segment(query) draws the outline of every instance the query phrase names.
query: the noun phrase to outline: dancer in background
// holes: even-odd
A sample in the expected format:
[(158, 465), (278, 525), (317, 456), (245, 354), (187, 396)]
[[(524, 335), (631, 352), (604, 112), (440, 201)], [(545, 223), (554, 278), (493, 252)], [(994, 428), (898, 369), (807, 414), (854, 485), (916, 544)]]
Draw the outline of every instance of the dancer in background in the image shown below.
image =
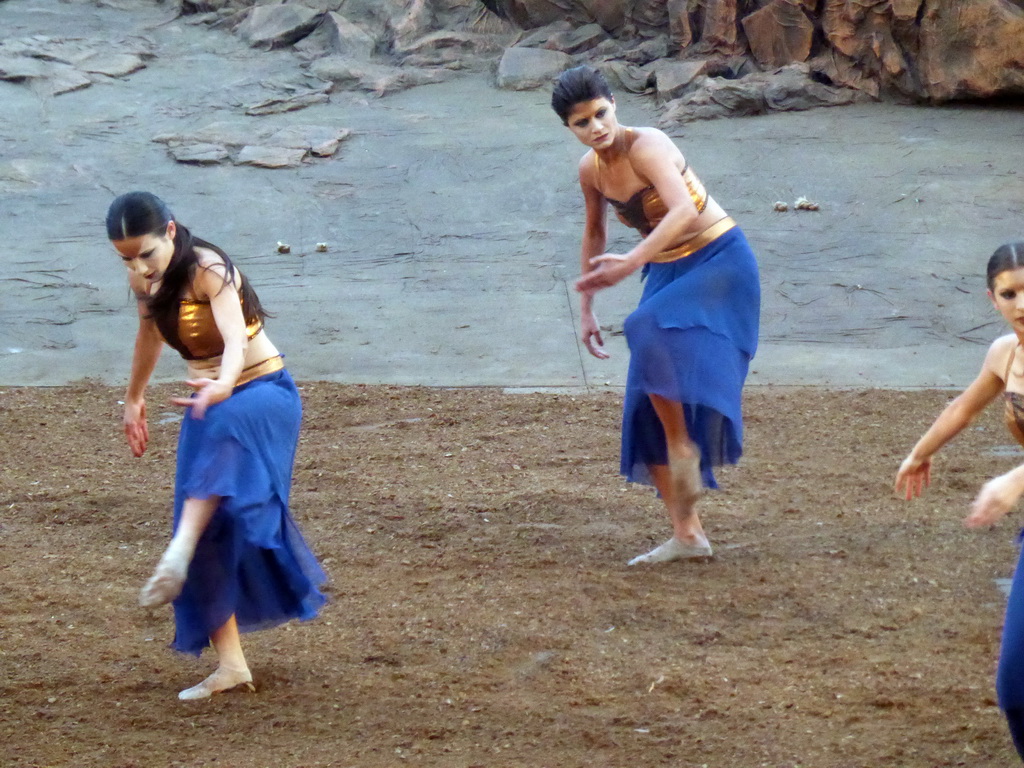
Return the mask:
[[(756, 260), (741, 230), (706, 190), (671, 138), (655, 128), (627, 128), (618, 122), (614, 97), (602, 74), (585, 66), (563, 71), (553, 91), (552, 106), (567, 127), (588, 149), (578, 166), (586, 213), (581, 256), (581, 334), (588, 351), (597, 358), (608, 358), (592, 306), (593, 294), (642, 269), (646, 280), (640, 303), (623, 325), (631, 353), (623, 413), (621, 471), (631, 482), (654, 482), (672, 522), (673, 534), (666, 542), (630, 561), (630, 565), (709, 556), (713, 553), (695, 507), (704, 486), (717, 487), (711, 468), (738, 460), (742, 451), (741, 391), (758, 341), (760, 290)], [(623, 223), (640, 231), (643, 239), (626, 255), (606, 253), (608, 202)]]
[(268, 627), (293, 619), (312, 619), (326, 600), (318, 588), (326, 579), (290, 516), (288, 502), (301, 416), (300, 398), (281, 356), (263, 330), (264, 311), (254, 290), (221, 249), (196, 237), (176, 221), (162, 200), (147, 192), (131, 192), (116, 198), (110, 206), (106, 220), (108, 236), (125, 264), (138, 305), (139, 325), (124, 410), (124, 429), (131, 450), (137, 458), (145, 454), (148, 438), (144, 392), (165, 342), (176, 349), (187, 362), (192, 397), (173, 398), (172, 402), (186, 408), (178, 441), (173, 538), (140, 594), (140, 604), (148, 608), (173, 601), (176, 631), (172, 648), (197, 655), (211, 642), (218, 656), (218, 667), (208, 678), (178, 694), (180, 699), (196, 699), (242, 685), (252, 688), (252, 676), (241, 647), (239, 633)]
[[(894, 488), (908, 500), (921, 495), (930, 482), (932, 458), (942, 447), (965, 428), (994, 400), (1002, 394), (1005, 422), (1014, 438), (1024, 446), (1024, 289), (1024, 242), (1004, 244), (994, 252), (987, 265), (988, 296), (1010, 327), (1012, 332), (995, 340), (990, 347), (979, 374), (969, 387), (949, 404), (913, 448), (898, 470)], [(1017, 752), (1024, 760), (1024, 559), (1023, 555), (1015, 571), (1005, 618), (996, 684), (999, 704), (1006, 717)], [(987, 482), (980, 490), (965, 521), (967, 527), (978, 528), (993, 525), (1014, 507), (1024, 493), (1024, 469), (1022, 465)]]

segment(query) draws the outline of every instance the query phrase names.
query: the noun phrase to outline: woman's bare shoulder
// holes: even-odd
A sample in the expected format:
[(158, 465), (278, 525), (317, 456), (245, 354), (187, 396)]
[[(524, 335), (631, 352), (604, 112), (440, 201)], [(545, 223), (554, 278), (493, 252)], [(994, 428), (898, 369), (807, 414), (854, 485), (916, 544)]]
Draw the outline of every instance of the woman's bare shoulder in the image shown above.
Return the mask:
[(1015, 333), (1010, 333), (993, 340), (986, 355), (984, 366), (1001, 379), (1004, 377), (1006, 368), (1011, 356), (1020, 342)]
[(192, 278), (191, 285), (192, 291), (197, 298), (205, 300), (221, 292), (225, 285), (234, 281), (238, 271), (232, 267), (230, 273), (223, 257), (211, 249), (200, 247), (195, 247), (198, 268)]
[(593, 149), (588, 149), (581, 157), (578, 163), (578, 167), (581, 178), (586, 174), (592, 173), (595, 163), (595, 153)]
[(659, 129), (651, 127), (632, 128), (636, 138), (631, 145), (629, 152), (631, 160), (654, 160), (661, 161), (669, 159), (678, 163), (683, 161), (683, 155), (680, 149), (670, 137)]

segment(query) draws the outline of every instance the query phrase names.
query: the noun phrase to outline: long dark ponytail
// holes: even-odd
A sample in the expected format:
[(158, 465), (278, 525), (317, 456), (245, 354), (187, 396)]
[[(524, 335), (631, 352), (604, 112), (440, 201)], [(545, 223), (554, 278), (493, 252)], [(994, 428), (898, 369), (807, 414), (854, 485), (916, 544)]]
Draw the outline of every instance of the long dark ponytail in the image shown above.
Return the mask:
[[(224, 262), (225, 274), (222, 290), (230, 285), (240, 292), (246, 324), (262, 321), (268, 314), (263, 308), (257, 294), (244, 276), (235, 269), (229, 256), (219, 247), (193, 235), (187, 227), (175, 221), (174, 251), (157, 293), (144, 297), (151, 318), (155, 321), (162, 335), (172, 347), (182, 349), (177, 329), (178, 323), (179, 303), (200, 266), (196, 247), (208, 249), (218, 254)], [(161, 236), (166, 233), (168, 224), (175, 219), (166, 204), (150, 192), (137, 191), (123, 194), (115, 199), (109, 207), (106, 222), (108, 238), (113, 241), (150, 234)]]

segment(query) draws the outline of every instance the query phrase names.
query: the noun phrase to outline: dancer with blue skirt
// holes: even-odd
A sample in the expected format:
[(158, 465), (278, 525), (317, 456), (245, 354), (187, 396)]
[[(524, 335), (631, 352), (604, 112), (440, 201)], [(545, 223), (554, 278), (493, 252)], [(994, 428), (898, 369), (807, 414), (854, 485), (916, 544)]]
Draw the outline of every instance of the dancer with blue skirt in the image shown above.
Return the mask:
[(139, 323), (124, 410), (124, 430), (134, 456), (143, 456), (149, 440), (144, 393), (165, 342), (176, 349), (187, 362), (192, 397), (171, 398), (173, 403), (186, 408), (178, 441), (173, 537), (138, 599), (145, 608), (173, 602), (176, 630), (172, 648), (195, 656), (212, 643), (218, 657), (218, 668), (201, 683), (178, 693), (181, 699), (198, 699), (242, 685), (251, 688), (253, 679), (241, 647), (239, 633), (273, 626), (294, 619), (312, 619), (326, 600), (318, 588), (326, 578), (288, 512), (291, 477), (301, 418), (300, 396), (280, 354), (262, 329), (265, 313), (255, 292), (222, 249), (197, 237), (175, 220), (165, 203), (149, 192), (130, 192), (115, 199), (107, 212), (107, 234), (128, 269), (130, 286), (138, 301)]
[[(756, 259), (740, 229), (708, 192), (672, 140), (658, 129), (624, 127), (617, 122), (615, 98), (600, 71), (583, 65), (561, 73), (552, 94), (552, 107), (580, 142), (590, 148), (579, 163), (579, 177), (587, 212), (581, 254), (581, 337), (590, 354), (603, 360), (608, 357), (592, 305), (593, 295), (642, 269), (645, 281), (640, 303), (624, 324), (630, 355), (622, 424), (621, 472), (631, 482), (654, 483), (672, 522), (673, 536), (652, 550), (631, 560), (630, 565), (712, 556), (712, 551), (695, 508), (704, 487), (717, 487), (712, 467), (737, 462), (742, 452), (741, 391), (758, 342), (760, 290)], [(626, 255), (606, 253), (608, 203), (623, 223), (640, 231), (642, 241)]]
[[(947, 443), (967, 427), (995, 400), (1001, 399), (1004, 421), (1012, 437), (1024, 447), (1024, 241), (1007, 243), (997, 248), (988, 261), (986, 275), (989, 299), (1012, 331), (992, 342), (977, 376), (967, 389), (950, 402), (914, 446), (899, 468), (895, 480), (895, 490), (908, 500), (920, 496), (931, 482), (932, 457)], [(1024, 760), (1024, 554), (1022, 550), (1014, 575), (1005, 616), (996, 681), (998, 703), (1006, 718), (1014, 745), (1020, 757)], [(986, 482), (979, 491), (964, 522), (969, 528), (985, 528), (995, 524), (1015, 507), (1024, 494), (1024, 464)]]

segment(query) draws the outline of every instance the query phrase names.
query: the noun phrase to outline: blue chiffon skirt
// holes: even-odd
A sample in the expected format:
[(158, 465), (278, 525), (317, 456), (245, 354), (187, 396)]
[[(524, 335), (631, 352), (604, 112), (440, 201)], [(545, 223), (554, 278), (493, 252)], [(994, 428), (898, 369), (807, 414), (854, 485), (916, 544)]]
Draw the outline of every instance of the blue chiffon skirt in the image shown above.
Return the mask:
[(220, 504), (200, 539), (181, 594), (173, 603), (176, 631), (172, 647), (181, 652), (199, 655), (209, 644), (210, 635), (235, 614), (240, 632), (254, 631), (295, 619), (313, 619), (326, 599), (318, 588), (327, 579), (290, 516), (288, 502), (301, 417), (300, 397), (290, 374), (283, 369), (237, 387), (228, 399), (209, 408), (203, 419), (195, 419), (190, 408), (185, 413), (178, 442), (174, 518), (176, 531), (186, 498), (221, 497)]
[(756, 259), (742, 231), (737, 226), (690, 256), (667, 263), (650, 263), (645, 269), (645, 286), (637, 309), (626, 319), (624, 328), (630, 352), (623, 416), (620, 472), (631, 482), (652, 483), (648, 466), (668, 464), (665, 433), (649, 399), (651, 393), (682, 404), (688, 434), (700, 448), (702, 477), (706, 487), (717, 488), (713, 467), (736, 462), (742, 453), (741, 391), (757, 345), (760, 305), (760, 288)]

